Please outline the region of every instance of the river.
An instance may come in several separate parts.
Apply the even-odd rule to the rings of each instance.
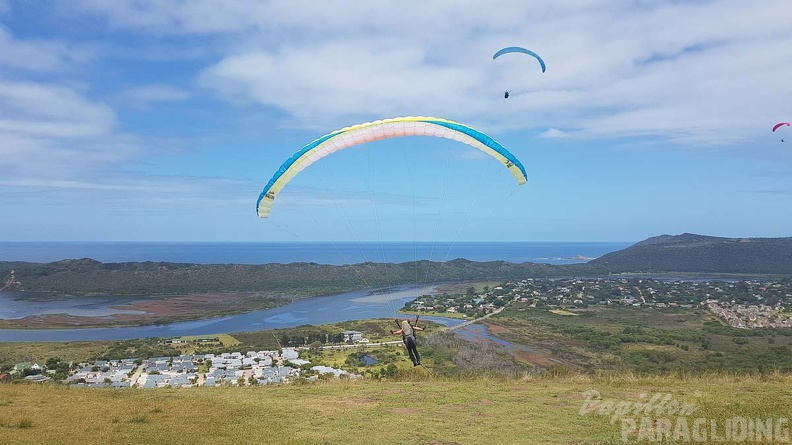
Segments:
[[[83,341],[106,340],[118,340],[153,337],[165,338],[189,335],[203,335],[287,328],[303,325],[319,325],[354,320],[400,317],[395,312],[417,296],[432,293],[435,287],[427,286],[403,285],[377,291],[361,290],[328,296],[300,299],[281,307],[210,319],[145,326],[78,329],[0,329],[0,342]],[[109,307],[120,302],[118,298],[95,299],[91,298],[75,298],[46,302],[35,300],[18,299],[18,294],[0,293],[0,304],[3,308],[0,317],[6,319],[45,313],[65,313],[75,315],[107,315],[120,311]],[[447,325],[457,324],[457,320],[436,317],[432,319]]]

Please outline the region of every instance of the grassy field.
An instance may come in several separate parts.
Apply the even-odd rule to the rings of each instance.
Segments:
[[[44,342],[38,343],[32,342],[8,343],[0,342],[0,368],[26,362],[44,362],[51,357],[58,357],[67,361],[83,362],[93,358],[99,356],[111,347],[116,342],[110,341],[95,341],[91,342]]]
[[[464,320],[472,319],[472,318],[460,313],[441,312],[429,311],[402,310],[401,310],[400,309],[399,313],[410,317],[403,317],[412,320],[417,316],[438,316],[448,318],[452,318]]]
[[[554,309],[556,310],[552,310],[548,311],[550,312],[557,315],[570,316],[578,316],[579,314],[572,312],[564,310],[558,309]]]
[[[0,444],[168,443],[215,444],[375,444],[436,445],[469,444],[604,444],[653,442],[656,433],[667,435],[663,443],[683,442],[732,443],[712,437],[712,424],[721,437],[738,419],[780,420],[792,412],[790,333],[783,331],[742,330],[726,327],[705,310],[679,309],[593,308],[570,316],[516,304],[491,319],[490,332],[508,341],[547,352],[547,356],[510,353],[496,345],[467,343],[449,333],[428,335],[437,329],[433,325],[418,343],[426,367],[412,368],[401,345],[304,352],[313,363],[343,368],[368,376],[392,365],[398,377],[330,380],[270,386],[133,389],[91,389],[52,384],[0,383]],[[35,361],[47,356],[79,361],[103,355],[159,355],[165,347],[152,339],[112,342],[0,343],[0,358],[6,362]],[[393,320],[369,320],[317,327],[306,326],[285,330],[219,335],[221,344],[200,346],[215,349],[276,349],[284,335],[299,336],[350,329],[363,331],[375,341],[400,339],[387,333]],[[615,417],[605,404],[588,401],[586,391],[597,391],[603,400],[632,405],[659,395],[695,408],[693,414],[682,416],[656,412]],[[571,366],[531,366],[522,361],[555,356]],[[379,364],[367,367],[352,360],[359,353],[378,359]],[[694,436],[694,419],[705,419],[704,439]],[[777,424],[781,438],[788,437],[789,424]]]
[[[688,371],[765,372],[792,371],[792,330],[737,329],[725,326],[710,312],[699,309],[673,308],[634,308],[626,307],[604,308],[600,307],[574,311],[578,316],[568,316],[518,303],[509,306],[506,310],[488,320],[497,336],[515,344],[526,345],[563,360],[575,368],[592,372],[613,371],[665,372],[681,370]]]
[[[0,443],[33,445],[102,443],[125,444],[165,443],[216,444],[378,444],[433,445],[448,444],[578,444],[623,443],[621,417],[612,423],[610,414],[580,411],[587,401],[586,391],[596,390],[604,400],[638,402],[642,395],[662,394],[696,409],[685,417],[691,431],[694,418],[706,418],[708,439],[710,420],[725,429],[725,420],[737,417],[756,419],[779,419],[790,414],[792,376],[771,375],[762,377],[717,375],[640,377],[628,374],[612,377],[532,377],[516,379],[441,379],[417,369],[398,380],[333,380],[307,384],[230,388],[136,389],[95,389],[29,384],[0,385]],[[639,423],[645,416],[653,426],[668,416],[678,425],[678,417],[661,414],[627,416]],[[639,437],[635,430],[626,436],[629,444]]]

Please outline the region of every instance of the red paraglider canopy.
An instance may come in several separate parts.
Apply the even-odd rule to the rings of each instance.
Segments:
[[[773,127],[772,131],[775,132],[779,127],[784,126],[790,126],[792,125],[788,122],[782,122],[777,124]]]

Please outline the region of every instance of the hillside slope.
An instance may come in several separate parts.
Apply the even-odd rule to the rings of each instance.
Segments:
[[[0,262],[0,290],[84,294],[148,295],[211,292],[261,292],[284,295],[315,295],[367,287],[384,287],[418,281],[424,283],[461,280],[506,280],[537,276],[557,276],[569,273],[569,267],[530,263],[515,264],[503,261],[476,262],[460,259],[445,262],[369,263],[339,266],[305,263],[249,265],[229,264],[202,265],[198,264],[154,262],[120,263],[103,263],[90,259],[81,259],[44,263]]]
[[[682,272],[705,273],[766,274],[792,275],[792,238],[725,238],[691,234],[674,235],[664,235],[650,238],[620,251],[610,253],[591,261],[590,265],[604,268],[612,272]]]
[[[670,272],[792,275],[792,238],[723,238],[690,234],[654,236],[620,251],[610,253],[586,263],[567,265],[554,265],[525,262],[519,264],[502,261],[478,262],[460,259],[444,262],[366,263],[338,266],[309,263],[274,263],[257,265],[221,264],[213,265],[155,262],[101,263],[91,259],[72,259],[49,263],[0,262],[0,291],[25,291],[82,294],[160,295],[211,292],[264,292],[270,295],[309,296],[368,287],[387,287],[395,284],[458,281],[512,280],[533,277],[594,276],[628,272]]]
[[[789,416],[788,407],[792,405],[792,393],[787,390],[792,381],[789,376],[651,377],[529,377],[518,379],[437,379],[420,369],[401,381],[335,380],[313,384],[229,388],[83,389],[49,385],[0,385],[0,442],[12,444],[163,443],[188,443],[196,445],[275,443],[285,445],[327,444],[438,445],[469,444],[565,444],[622,443],[622,417],[596,413],[591,404],[581,412],[590,390],[598,392],[604,401],[633,403],[659,396],[694,409],[689,415],[668,414],[657,408],[647,415],[630,415],[637,425],[654,426],[659,418],[673,421],[671,433],[685,426],[688,437],[703,432],[710,440],[713,429],[723,437],[726,422],[736,418],[778,421]],[[693,431],[695,419],[705,419],[706,427]],[[789,434],[789,424],[779,424],[780,433]],[[638,436],[637,429],[625,437],[632,443]]]

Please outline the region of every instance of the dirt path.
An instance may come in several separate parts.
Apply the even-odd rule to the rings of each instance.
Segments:
[[[453,331],[464,327],[481,321],[494,315],[499,313],[505,309],[505,306],[495,310],[494,311],[476,319],[467,321],[459,325],[448,328],[449,330]]]

